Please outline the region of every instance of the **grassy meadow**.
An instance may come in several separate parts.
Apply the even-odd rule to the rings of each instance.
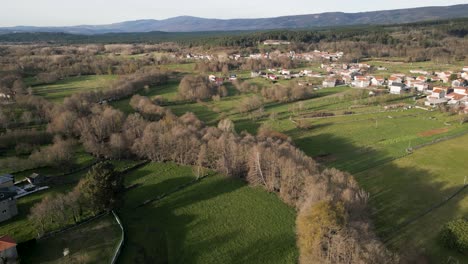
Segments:
[[[112,81],[117,79],[117,75],[90,75],[84,76],[70,77],[52,84],[34,86],[32,87],[34,95],[42,96],[47,99],[53,102],[62,102],[64,98],[70,96],[74,93],[106,89]]]
[[[135,186],[126,193],[124,206],[119,213],[127,233],[127,241],[122,253],[119,263],[291,263],[296,263],[298,255],[295,243],[295,234],[294,229],[295,213],[293,209],[282,203],[276,195],[268,193],[261,189],[249,187],[240,180],[227,178],[217,175],[209,176],[201,181],[157,201],[142,207],[137,207],[140,203],[157,197],[195,179],[191,168],[168,163],[166,164],[152,163],[125,176],[126,185]]]
[[[111,213],[90,222],[66,231],[63,233],[40,240],[37,242],[36,246],[31,249],[26,256],[22,256],[22,263],[45,263],[50,264],[73,263],[110,263],[116,249],[120,240],[121,230],[118,224]],[[68,247],[70,254],[64,257],[63,252]]]

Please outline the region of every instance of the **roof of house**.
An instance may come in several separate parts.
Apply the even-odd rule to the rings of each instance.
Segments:
[[[405,87],[405,84],[396,82],[394,82],[394,84],[393,82],[391,86],[398,87]]]
[[[433,93],[442,93],[440,92],[445,91],[443,90],[438,88],[434,88],[433,91]]]
[[[449,94],[447,97],[450,97],[455,100],[460,100],[464,98],[465,97],[467,96],[465,95],[454,93]]]
[[[2,184],[12,181],[14,181],[14,176],[13,176],[9,174],[3,174],[5,175],[1,175],[0,178],[0,184]]]
[[[15,240],[9,236],[7,235],[5,235],[0,237],[0,251],[4,251],[5,250],[16,246],[17,245]]]

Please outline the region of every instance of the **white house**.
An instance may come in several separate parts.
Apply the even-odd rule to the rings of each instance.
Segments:
[[[368,77],[362,76],[356,76],[354,82],[351,84],[355,87],[361,88],[365,88],[370,86],[370,81],[366,78]]]
[[[461,85],[463,81],[464,80],[456,79],[458,80],[453,80],[451,86],[453,87],[457,87],[461,86]]]
[[[468,95],[468,88],[466,87],[454,87],[454,93],[465,95]]]
[[[454,92],[447,95],[446,94],[446,98],[451,99],[448,102],[448,104],[457,104],[461,101],[466,100],[468,97],[468,96],[464,94],[459,94]]]
[[[412,84],[414,85],[413,86],[417,91],[422,92],[426,91],[428,88],[428,84],[424,82],[416,82]]]
[[[322,85],[325,89],[325,87],[335,87],[337,82],[337,80],[333,78],[329,78],[325,79],[322,83]]]
[[[290,75],[291,73],[289,70],[283,69],[280,71],[280,74],[285,75]]]
[[[440,104],[444,104],[448,102],[448,100],[449,99],[445,98],[446,92],[445,88],[440,88],[434,87],[431,94],[428,96],[427,96],[425,104],[427,106],[435,106]]]
[[[464,66],[463,69],[464,72],[468,72],[468,66]]]
[[[401,94],[403,92],[408,90],[408,88],[405,84],[401,83],[393,82],[390,86],[389,84],[390,93],[393,94]]]
[[[385,83],[385,79],[382,77],[373,77],[371,80],[371,84],[374,86],[383,86]]]
[[[446,90],[445,89],[437,88],[435,87],[432,91],[431,95],[428,97],[439,99],[444,98],[446,94]]]
[[[463,72],[461,76],[463,79],[468,80],[468,72]]]
[[[403,81],[404,80],[400,77],[396,76],[391,76],[388,80],[388,84],[389,86],[393,84],[394,82],[397,83],[402,83]]]

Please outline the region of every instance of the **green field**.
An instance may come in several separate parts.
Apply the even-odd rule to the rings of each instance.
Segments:
[[[298,252],[296,248],[294,227],[295,215],[294,210],[282,203],[276,195],[268,193],[261,189],[249,187],[238,179],[228,179],[221,176],[210,176],[191,186],[170,195],[159,201],[137,208],[138,204],[158,196],[194,179],[191,168],[178,166],[173,164],[160,164],[152,163],[126,176],[126,185],[136,185],[125,195],[125,205],[119,214],[126,230],[127,238],[119,263],[297,263]]]
[[[112,81],[117,79],[117,75],[90,75],[88,76],[84,76],[70,77],[52,84],[35,86],[32,88],[35,95],[42,96],[49,100],[53,102],[62,102],[64,98],[70,96],[74,93],[99,90],[106,89]]]
[[[419,219],[410,225],[398,228],[403,222],[413,218],[431,207],[439,203],[456,192],[463,186],[468,166],[466,162],[468,141],[468,135],[439,143],[417,150],[411,155],[395,161],[355,175],[362,186],[371,193],[370,202],[373,212],[374,222],[381,237],[390,240],[389,245],[402,249],[411,245],[412,249],[422,250],[438,263],[445,263],[448,256],[458,258],[461,264],[468,262],[468,257],[460,255],[452,251],[444,250],[437,241],[437,236],[443,225],[454,219],[468,216],[468,188],[444,205]]]
[[[34,248],[28,251],[28,255],[22,255],[22,263],[46,263],[50,264],[69,263],[110,263],[121,237],[121,229],[114,218],[111,214],[100,218],[53,236],[38,241]],[[70,254],[64,258],[63,252],[68,247]]]

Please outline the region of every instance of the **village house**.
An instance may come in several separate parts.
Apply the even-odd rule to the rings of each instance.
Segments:
[[[435,106],[440,104],[444,104],[448,102],[448,99],[446,98],[445,97],[447,93],[447,88],[441,87],[434,87],[430,95],[428,95],[425,104],[427,106]]]
[[[445,96],[449,99],[448,104],[454,105],[459,103],[461,101],[466,101],[468,97],[468,96],[464,94],[460,94],[453,92]]]
[[[466,95],[468,95],[468,88],[466,87],[454,87],[454,93]]]
[[[17,215],[18,213],[15,196],[17,195],[16,191],[11,190],[11,187],[4,187],[0,188],[0,222],[6,221],[7,220]]]
[[[273,74],[269,74],[268,77],[268,79],[275,81],[279,79],[278,78],[277,76]]]
[[[238,80],[237,79],[237,75],[235,74],[230,74],[229,80],[232,81]]]
[[[38,185],[43,184],[46,180],[46,176],[40,174],[34,173],[27,177],[26,176],[26,180],[31,184],[34,185]]]
[[[424,82],[415,82],[414,81],[413,86],[416,90],[420,92],[424,92],[427,91],[428,87],[428,84]]]
[[[462,86],[463,82],[463,80],[459,79],[455,79],[457,80],[453,80],[451,84],[452,87],[457,87]]]
[[[384,86],[385,84],[385,79],[382,77],[373,77],[371,80],[372,87],[373,86]]]
[[[394,82],[397,83],[402,83],[403,81],[403,79],[397,76],[390,76],[392,77],[388,78],[388,84],[389,86],[393,84]]]
[[[447,72],[436,72],[437,77],[439,77],[441,81],[445,82],[443,83],[448,83],[451,75],[452,75],[453,72],[449,71],[445,71]]]
[[[351,84],[355,87],[361,88],[365,88],[370,86],[370,82],[366,76],[356,76],[354,82]]]
[[[465,79],[463,80],[468,80],[468,72],[464,72],[461,74],[461,78]]]
[[[3,264],[4,263],[16,263],[16,261],[18,257],[18,255],[16,247],[17,245],[14,239],[7,235],[5,235],[0,237],[0,259],[4,260]]]
[[[282,69],[280,72],[280,74],[285,75],[289,75],[292,73],[290,71],[286,69]]]
[[[329,78],[325,79],[322,83],[322,85],[324,88],[329,87],[335,87],[337,83],[337,80],[334,78]]]
[[[404,83],[400,83],[394,82],[390,85],[389,84],[390,93],[393,94],[400,94],[408,90],[408,88]]]
[[[417,78],[416,76],[416,81],[423,82],[425,82],[429,79],[425,76],[418,76]]]

